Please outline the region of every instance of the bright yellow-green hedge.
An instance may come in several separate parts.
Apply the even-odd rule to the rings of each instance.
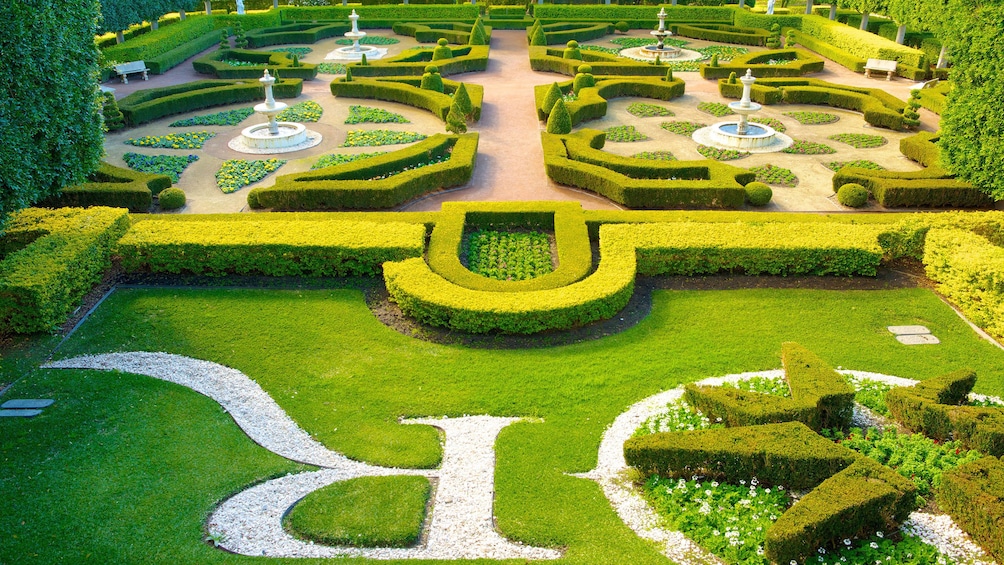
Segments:
[[[719,78],[727,78],[733,71],[739,76],[744,75],[746,70],[752,70],[754,76],[759,78],[772,77],[796,77],[811,73],[822,71],[824,67],[824,60],[803,49],[775,49],[777,50],[758,51],[735,57],[730,62],[713,66],[701,63],[700,68],[701,77],[706,79]],[[770,60],[783,60],[787,62],[779,64],[770,64]]]
[[[444,93],[420,88],[421,76],[402,76],[400,77],[387,77],[355,78],[347,83],[343,77],[333,80],[330,84],[331,93],[337,97],[357,98],[383,100],[402,103],[418,108],[427,110],[438,116],[445,122],[452,104],[452,94],[459,88],[460,82],[444,79]],[[472,119],[476,121],[480,120],[484,90],[482,85],[471,83],[464,83],[473,107]]]
[[[904,46],[866,31],[861,30],[815,15],[802,16],[800,30],[805,34],[863,59],[873,58],[889,60],[895,60],[911,67],[922,67],[926,60],[924,53],[919,50]]]
[[[585,121],[606,116],[608,100],[620,97],[643,97],[664,100],[669,100],[683,96],[685,92],[685,82],[677,78],[671,81],[667,81],[660,77],[649,77],[601,77],[594,87],[581,88],[576,100],[566,104],[573,126]],[[544,112],[542,106],[549,84],[534,86],[538,120],[547,121],[548,113]],[[558,83],[563,93],[572,91],[572,80]]]
[[[926,236],[923,260],[927,276],[938,283],[938,290],[955,304],[977,325],[998,339],[1004,339],[1004,249],[992,243],[980,235],[958,229],[931,229]]]
[[[278,276],[371,276],[379,273],[383,262],[421,256],[424,246],[425,229],[422,225],[399,223],[380,223],[361,221],[253,221],[234,222],[206,220],[181,222],[151,219],[135,224],[119,242],[117,253],[121,256],[123,269],[130,272],[187,273],[220,276],[228,274]]]
[[[937,493],[940,507],[948,513],[959,526],[972,535],[979,545],[999,563],[1004,561],[1004,461],[994,457],[986,457],[945,472],[942,476],[942,483]]]

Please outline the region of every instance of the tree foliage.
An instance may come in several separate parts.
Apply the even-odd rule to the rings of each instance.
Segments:
[[[97,89],[98,53],[94,41],[99,13],[98,0],[6,0],[0,4],[0,76],[4,77],[4,94],[0,98],[0,131],[4,132],[5,142],[0,145],[0,217],[58,192],[65,186],[79,184],[85,176],[96,169],[103,152],[103,132],[99,109],[101,102]]]
[[[950,92],[942,119],[942,134],[939,144],[942,149],[942,163],[954,174],[980,188],[998,200],[1004,199],[1004,145],[1001,140],[1004,129],[1004,114],[1000,111],[1004,106],[1004,59],[996,55],[1000,49],[1000,39],[1004,34],[1004,5],[990,0],[953,0],[952,10],[955,15],[945,21],[946,33],[952,37],[954,67],[951,76],[954,87]]]

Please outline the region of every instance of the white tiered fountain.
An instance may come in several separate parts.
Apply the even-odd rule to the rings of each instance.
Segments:
[[[665,45],[665,39],[673,34],[666,27],[665,20],[668,15],[663,6],[657,15],[659,22],[659,27],[649,33],[657,39],[656,45],[649,45],[621,50],[619,55],[633,59],[648,62],[654,61],[657,57],[662,61],[689,61],[702,59],[704,55],[695,51]]]
[[[353,9],[349,17],[351,24],[351,30],[343,35],[353,41],[353,45],[339,48],[332,51],[325,56],[325,60],[352,61],[360,61],[364,53],[368,60],[374,60],[382,58],[387,52],[387,48],[383,48],[367,45],[360,45],[360,40],[366,36],[366,32],[363,32],[358,29],[358,22],[359,16]]]
[[[766,153],[780,151],[792,145],[793,139],[764,124],[748,122],[747,116],[760,110],[763,106],[750,100],[751,88],[756,79],[749,68],[745,75],[739,79],[743,85],[743,93],[740,101],[730,103],[729,108],[740,117],[738,122],[721,122],[695,131],[691,137],[698,143],[722,149],[731,149],[754,153]]]
[[[277,120],[277,115],[287,108],[287,104],[275,101],[272,88],[276,80],[266,69],[263,76],[259,81],[265,86],[265,102],[254,106],[255,111],[268,117],[268,123],[252,125],[242,130],[241,135],[231,140],[228,145],[232,149],[243,153],[256,154],[272,154],[292,152],[316,146],[321,142],[322,137],[319,133],[309,130],[302,124]]]

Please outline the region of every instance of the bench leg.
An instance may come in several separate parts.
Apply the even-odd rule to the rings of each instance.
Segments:
[[[887,72],[887,76],[886,79],[887,81],[891,81],[893,76],[893,72],[889,71],[891,72]]]
[[[148,71],[143,71],[142,76],[143,74],[143,80],[148,80]]]
[[[870,69],[867,69],[866,67],[865,72],[865,78],[871,78],[870,71],[871,73]]]
[[[128,84],[128,80],[127,75],[124,74],[120,76],[123,84]]]

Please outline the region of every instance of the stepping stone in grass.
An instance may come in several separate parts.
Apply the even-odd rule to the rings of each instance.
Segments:
[[[930,334],[931,332],[926,326],[918,325],[908,325],[904,326],[888,326],[887,329],[892,333],[896,335],[911,335]]]
[[[0,409],[40,409],[45,408],[53,404],[55,400],[49,399],[15,399],[0,404]]]
[[[0,409],[0,417],[20,417],[24,418],[37,416],[42,413],[42,410],[34,409]]]

